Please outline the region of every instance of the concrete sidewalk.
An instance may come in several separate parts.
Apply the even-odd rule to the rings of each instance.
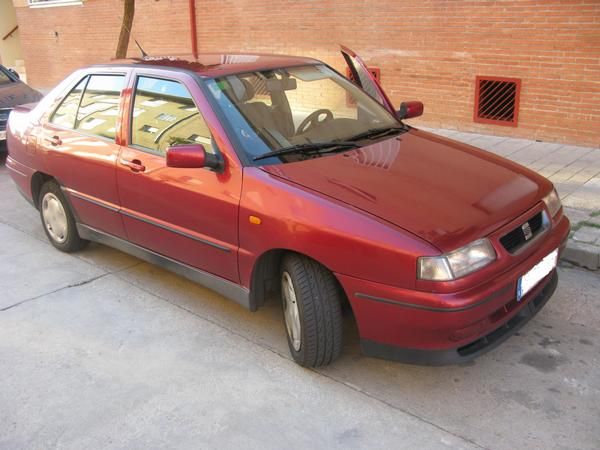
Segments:
[[[571,221],[572,230],[569,242],[562,259],[592,270],[598,270],[600,266],[600,149],[534,141],[522,139],[492,136],[441,129],[427,129],[427,130],[486,150],[507,158],[538,172],[553,182],[561,198],[565,212]]]
[[[191,449],[205,448],[254,450],[355,449],[433,450],[598,449],[600,406],[600,310],[598,306],[599,274],[560,264],[557,292],[532,321],[499,347],[469,363],[442,367],[413,366],[362,356],[359,335],[352,313],[344,316],[344,348],[341,358],[331,366],[310,371],[294,364],[289,355],[280,303],[273,300],[254,313],[199,285],[113,249],[93,243],[80,252],[65,254],[54,249],[46,238],[37,212],[17,192],[6,167],[0,163],[0,342],[0,449]]]

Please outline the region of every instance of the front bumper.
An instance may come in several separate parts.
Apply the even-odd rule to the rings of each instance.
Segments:
[[[460,347],[443,350],[425,350],[404,348],[392,345],[379,343],[368,339],[361,339],[361,351],[368,356],[414,364],[435,366],[455,364],[469,361],[495,348],[515,333],[537,314],[554,293],[558,283],[558,275],[556,270],[541,282],[537,294],[521,307],[518,312],[496,329],[475,340]]]
[[[440,365],[466,362],[494,348],[513,334],[536,314],[555,292],[558,277],[555,270],[544,278],[520,301],[516,300],[517,280],[543,258],[557,248],[564,249],[570,228],[568,219],[563,216],[553,229],[531,254],[507,270],[471,288],[456,293],[436,293],[411,290],[376,283],[340,274],[336,274],[350,301],[359,330],[362,350],[365,355],[417,364]]]

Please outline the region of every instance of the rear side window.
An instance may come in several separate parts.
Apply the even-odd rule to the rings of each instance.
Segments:
[[[86,77],[80,81],[64,99],[49,119],[51,123],[67,128],[74,128],[75,119],[83,91],[89,77]]]
[[[124,75],[92,75],[89,79],[82,99],[78,109],[74,128],[83,132],[111,139],[114,139],[116,134],[116,124],[119,111],[120,94],[124,86],[125,79]]]
[[[185,86],[177,81],[147,77],[138,77],[135,93],[134,106],[132,113],[131,140],[133,145],[145,148],[165,155],[167,147],[179,144],[202,144],[207,152],[213,153],[210,131],[194,102],[191,95]]]

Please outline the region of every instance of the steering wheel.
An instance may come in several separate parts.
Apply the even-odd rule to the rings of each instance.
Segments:
[[[298,128],[296,134],[303,134],[307,131],[329,120],[333,119],[333,114],[331,110],[327,109],[320,109],[313,112],[306,117],[302,122]],[[322,120],[319,118],[325,116]]]

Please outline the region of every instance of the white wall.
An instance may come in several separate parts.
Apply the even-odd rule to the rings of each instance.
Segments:
[[[4,40],[1,39],[14,28],[17,24],[15,9],[12,0],[0,0],[0,63],[5,66],[13,68],[20,72],[24,71],[21,49],[19,30],[15,31],[12,35]]]

